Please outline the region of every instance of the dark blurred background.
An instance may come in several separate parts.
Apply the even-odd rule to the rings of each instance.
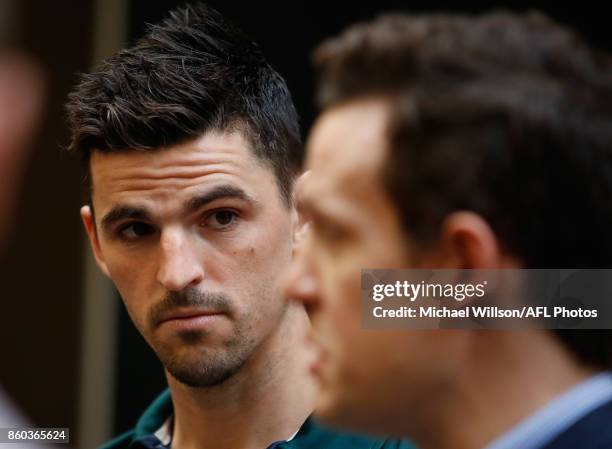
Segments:
[[[0,0],[0,43],[3,48],[18,47],[35,56],[45,68],[48,88],[45,116],[23,180],[14,230],[9,246],[0,261],[1,300],[0,307],[0,336],[1,348],[0,383],[35,424],[47,427],[70,427],[74,447],[91,448],[108,438],[131,427],[142,411],[165,386],[162,370],[156,358],[133,327],[111,285],[97,272],[85,243],[78,212],[81,203],[79,161],[59,151],[68,140],[64,123],[63,104],[80,71],[85,71],[118,49],[135,41],[145,31],[145,24],[158,21],[169,9],[186,2],[153,0]],[[579,30],[594,45],[608,50],[612,48],[610,25],[602,4],[525,2],[353,1],[349,7],[328,1],[256,2],[225,0],[208,2],[236,22],[259,43],[271,62],[287,80],[302,120],[302,128],[305,134],[317,113],[312,101],[314,81],[308,56],[315,45],[355,21],[369,19],[385,11],[425,11],[434,10],[476,12],[497,8],[520,10],[539,9]]]

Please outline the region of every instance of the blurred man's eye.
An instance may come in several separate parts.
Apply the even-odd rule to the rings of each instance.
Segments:
[[[226,230],[230,228],[235,224],[238,219],[238,215],[236,212],[229,210],[218,210],[208,215],[204,222],[204,226],[211,228],[215,230]]]
[[[122,240],[131,241],[135,241],[153,233],[155,228],[145,223],[141,222],[133,222],[121,227],[118,232],[119,236]]]
[[[338,244],[347,239],[349,233],[343,228],[334,224],[328,222],[313,220],[314,228],[314,234],[319,236],[319,238],[331,244]]]

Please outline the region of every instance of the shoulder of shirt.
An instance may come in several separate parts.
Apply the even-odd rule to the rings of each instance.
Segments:
[[[164,421],[172,411],[172,405],[169,390],[166,389],[152,402],[139,419],[134,428],[116,437],[97,449],[120,449],[129,448],[134,441],[153,433],[155,429],[162,425]]]
[[[413,449],[415,447],[404,441],[389,439],[377,438],[351,433],[339,432],[329,429],[316,423],[316,425],[310,418],[304,426],[307,427],[306,432],[299,432],[296,438],[279,446],[279,448],[296,449]]]
[[[120,435],[108,442],[103,445],[98,449],[119,449],[128,448],[134,438],[135,432],[134,430],[130,430]]]
[[[403,440],[383,439],[378,439],[356,435],[337,435],[331,436],[327,436],[314,438],[297,442],[289,442],[284,444],[279,448],[296,449],[416,449],[411,445]]]

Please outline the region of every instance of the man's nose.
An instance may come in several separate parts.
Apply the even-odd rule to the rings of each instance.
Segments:
[[[160,240],[160,257],[157,275],[157,280],[163,287],[169,291],[180,291],[190,286],[194,286],[200,283],[204,278],[203,262],[196,252],[194,245],[190,243],[185,232],[179,229],[163,230]]]

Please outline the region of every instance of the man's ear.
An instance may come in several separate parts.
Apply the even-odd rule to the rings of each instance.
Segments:
[[[305,171],[296,180],[293,193],[293,224],[294,222],[293,231],[293,249],[295,250],[303,240],[308,230],[309,221],[304,212],[301,202],[301,195],[304,188],[304,185],[310,174],[310,171]]]
[[[453,268],[462,269],[497,269],[505,265],[503,254],[501,254],[497,238],[490,226],[480,215],[470,211],[458,211],[447,216],[440,229],[440,253],[447,265]]]
[[[97,264],[103,273],[110,277],[110,275],[101,251],[98,239],[92,212],[90,206],[86,205],[80,209],[80,215],[90,242],[93,253]]]

